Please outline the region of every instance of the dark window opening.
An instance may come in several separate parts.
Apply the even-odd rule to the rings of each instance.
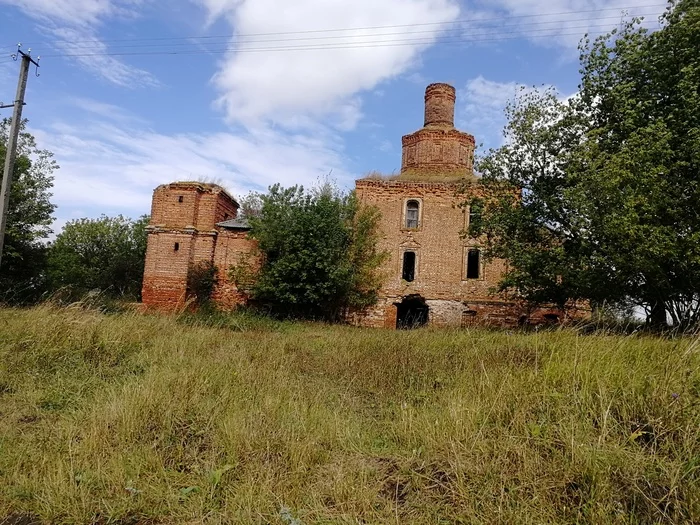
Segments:
[[[419,205],[418,201],[411,200],[406,203],[406,228],[410,228],[413,229],[418,228],[419,222]]]
[[[559,317],[557,314],[553,314],[549,313],[544,315],[544,319],[546,323],[551,324],[557,324],[559,321]]]
[[[408,282],[412,282],[415,278],[415,270],[416,256],[415,252],[408,251],[403,253],[402,279]]]
[[[180,246],[178,242],[177,242],[175,243],[174,244],[174,251],[179,251],[179,248]]]
[[[469,249],[467,256],[467,260],[466,279],[478,279],[480,276],[480,251],[477,249]]]
[[[397,304],[397,322],[396,327],[400,329],[406,329],[417,328],[426,325],[429,319],[429,308],[426,304],[424,299],[419,296],[414,295],[405,298],[402,302]]]
[[[178,202],[181,203],[184,201],[184,197],[183,196],[179,196],[178,198]]]

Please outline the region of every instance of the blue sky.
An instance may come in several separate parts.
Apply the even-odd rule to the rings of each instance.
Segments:
[[[553,86],[565,97],[576,92],[578,80],[578,42],[586,31],[596,34],[617,27],[625,16],[645,15],[645,26],[654,29],[665,5],[658,0],[299,0],[0,0],[0,100],[9,103],[15,93],[18,64],[9,58],[19,41],[41,59],[40,77],[30,76],[24,113],[40,147],[52,150],[61,168],[55,174],[56,231],[69,219],[121,213],[133,217],[149,212],[152,189],[159,184],[177,180],[209,180],[224,185],[234,196],[265,188],[273,183],[310,185],[329,172],[344,188],[369,171],[391,172],[400,168],[401,136],[422,126],[424,88],[431,82],[449,82],[457,88],[456,123],[486,148],[500,145],[504,105],[522,85]]]

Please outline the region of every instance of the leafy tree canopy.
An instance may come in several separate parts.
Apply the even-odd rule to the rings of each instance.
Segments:
[[[135,221],[120,215],[116,217],[103,216],[98,219],[79,219],[68,222],[49,248],[48,259],[48,272],[50,284],[54,290],[67,287],[72,297],[79,297],[86,292],[96,289],[117,297],[136,298],[140,297],[147,239],[146,226],[149,220],[149,216],[143,216]]]
[[[336,318],[345,308],[366,306],[375,302],[380,280],[378,269],[386,255],[377,250],[377,229],[379,214],[375,209],[360,205],[353,193],[343,194],[331,184],[327,183],[309,192],[298,186],[283,188],[279,185],[272,186],[267,194],[258,195],[260,205],[254,213],[248,213],[252,236],[258,240],[263,257],[263,264],[252,289],[254,300],[270,305],[276,312],[288,315]]]
[[[50,226],[53,221],[52,215],[56,207],[50,202],[53,183],[53,173],[58,167],[50,151],[39,149],[33,136],[26,132],[26,120],[22,122],[18,145],[17,156],[13,172],[2,262],[0,270],[0,301],[24,301],[36,298],[43,290],[43,274],[45,250],[44,240],[51,232]],[[1,182],[11,119],[0,119],[0,180]]]
[[[564,102],[553,93],[526,90],[507,107],[506,145],[488,152],[477,164],[492,197],[486,200],[481,221],[469,234],[484,236],[489,255],[507,258],[511,264],[500,287],[516,291],[534,302],[555,302],[562,305],[577,299],[589,299],[595,304],[631,302],[646,309],[651,322],[663,323],[668,315],[676,325],[689,326],[700,321],[700,87],[700,7],[697,0],[671,1],[659,31],[649,33],[634,20],[622,29],[581,45],[581,82],[578,95]]]

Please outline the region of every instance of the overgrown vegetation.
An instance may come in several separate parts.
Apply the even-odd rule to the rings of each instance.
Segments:
[[[202,261],[192,265],[189,270],[187,278],[187,292],[188,298],[194,301],[196,305],[203,306],[209,305],[216,285],[218,269],[211,261]]]
[[[106,302],[116,299],[137,300],[140,296],[145,257],[147,216],[134,220],[122,216],[72,220],[67,223],[52,243],[48,242],[56,206],[51,202],[54,172],[58,167],[51,152],[39,148],[34,137],[26,131],[26,119],[22,124],[10,196],[6,236],[0,272],[0,304],[32,304],[44,299],[49,295],[70,301],[80,299],[88,292],[94,292]],[[0,119],[0,167],[4,162],[10,119]]]
[[[700,523],[700,349],[697,338],[662,339],[638,336],[580,335],[573,331],[520,334],[479,330],[378,331],[309,323],[278,322],[249,315],[176,316],[106,315],[75,308],[40,307],[29,310],[0,309],[0,517],[32,517],[46,523],[448,523]]]
[[[50,291],[61,290],[61,296],[73,300],[82,297],[87,291],[98,290],[107,296],[134,300],[139,299],[142,285],[147,238],[146,228],[150,217],[144,216],[135,221],[120,215],[115,217],[103,216],[97,219],[79,219],[68,222],[48,249],[47,271]]]
[[[360,308],[374,303],[382,280],[378,270],[386,255],[377,249],[379,213],[376,209],[360,204],[353,193],[343,193],[332,184],[327,182],[309,191],[299,186],[284,189],[279,185],[271,186],[267,194],[257,194],[258,209],[247,211],[251,228],[250,235],[258,241],[262,257],[262,265],[251,286],[253,299],[274,313],[286,316],[337,319],[346,308]],[[231,276],[235,279],[246,274],[239,265],[232,268]]]
[[[46,251],[44,240],[49,233],[55,207],[50,201],[53,182],[53,173],[58,167],[50,151],[39,149],[33,136],[25,131],[26,119],[21,125],[16,160],[12,179],[5,238],[0,276],[0,302],[25,303],[38,300],[46,289],[45,261]],[[9,136],[10,118],[0,119],[0,167],[4,166],[7,140]],[[0,169],[0,182],[3,175]]]
[[[578,94],[563,102],[552,92],[527,91],[507,108],[506,144],[482,157],[477,166],[493,197],[485,200],[482,220],[470,230],[472,235],[485,234],[488,255],[506,258],[511,263],[501,287],[519,292],[535,303],[552,302],[561,305],[580,300],[643,308],[650,323],[664,327],[667,318],[677,327],[691,330],[700,323],[700,217],[697,212],[700,195],[700,53],[700,6],[696,0],[671,1],[659,31],[649,32],[634,21],[617,31],[581,45],[581,81]]]

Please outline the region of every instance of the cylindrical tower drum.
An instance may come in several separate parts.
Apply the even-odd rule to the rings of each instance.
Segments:
[[[430,84],[426,89],[425,96],[425,127],[454,127],[454,111],[456,95],[455,88],[449,84],[439,83]]]

